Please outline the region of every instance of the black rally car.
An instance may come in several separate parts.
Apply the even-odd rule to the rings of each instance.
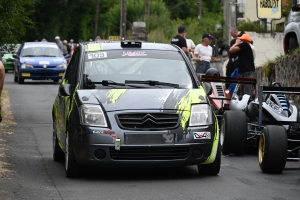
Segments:
[[[215,175],[219,173],[221,156],[220,151],[218,124],[207,96],[211,91],[211,87],[201,85],[188,58],[179,47],[168,44],[148,43],[125,41],[119,42],[102,41],[90,43],[81,43],[74,53],[61,83],[53,105],[52,115],[53,119],[53,157],[55,161],[65,160],[66,177],[75,177],[81,165],[92,166],[174,166],[197,165],[200,174]]]

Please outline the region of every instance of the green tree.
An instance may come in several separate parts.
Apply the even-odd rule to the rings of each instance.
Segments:
[[[33,2],[33,0],[0,0],[0,31],[1,35],[0,40],[0,45],[10,43],[17,43],[21,41],[24,36],[26,32],[26,29],[31,28],[33,27],[33,23],[31,19],[30,20],[30,15],[32,12],[32,8],[31,6]]]

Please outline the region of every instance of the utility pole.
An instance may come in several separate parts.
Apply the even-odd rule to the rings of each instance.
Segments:
[[[199,6],[199,12],[198,19],[200,20],[202,16],[202,0],[198,1],[200,2],[194,3]]]
[[[145,0],[145,15],[149,15],[150,13],[150,0]]]
[[[100,0],[97,0],[96,8],[95,17],[95,27],[94,34],[94,38],[96,38],[98,31],[98,22],[99,10]]]
[[[126,36],[126,0],[122,0],[121,5],[121,13],[120,28],[120,34],[121,40],[125,40]]]

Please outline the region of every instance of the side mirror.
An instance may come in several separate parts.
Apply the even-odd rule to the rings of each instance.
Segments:
[[[64,85],[60,85],[59,90],[59,95],[65,97],[70,96],[71,92],[70,91],[71,85],[69,84],[62,84]]]
[[[212,94],[212,87],[210,83],[206,82],[204,82],[203,84],[204,90],[205,88],[206,93],[208,96]]]
[[[19,55],[18,57],[15,53],[13,56],[13,58],[19,59]]]
[[[300,10],[300,2],[297,1],[299,0],[292,0],[292,11],[296,12]]]

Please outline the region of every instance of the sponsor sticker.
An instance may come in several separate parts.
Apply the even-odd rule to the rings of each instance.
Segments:
[[[123,51],[123,55],[121,56],[130,56],[128,57],[133,56],[146,56],[148,55],[144,52],[146,51]]]
[[[99,52],[95,53],[89,53],[88,55],[88,59],[96,59],[103,58],[107,58],[107,52]]]
[[[194,139],[211,139],[211,133],[209,132],[195,132],[193,133]]]
[[[42,65],[50,65],[50,62],[48,61],[39,61],[39,64]]]

